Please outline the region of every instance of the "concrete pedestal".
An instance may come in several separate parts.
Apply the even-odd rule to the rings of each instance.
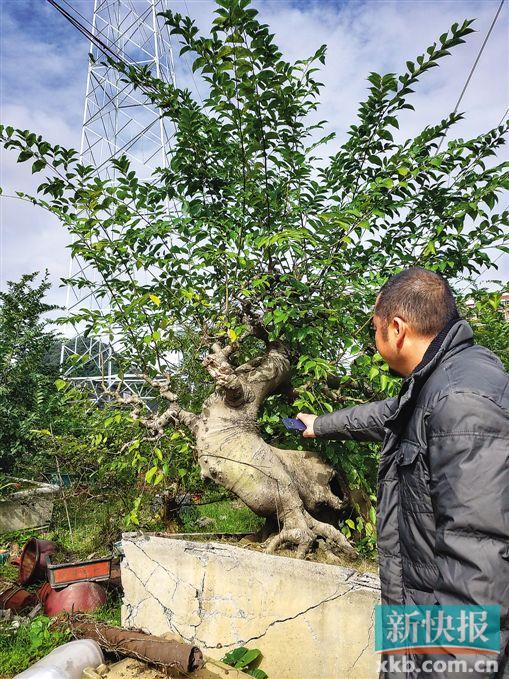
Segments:
[[[219,659],[229,650],[241,646],[260,649],[263,655],[260,667],[273,679],[376,679],[378,657],[374,651],[374,607],[379,601],[379,582],[376,576],[337,566],[267,554],[222,543],[208,543],[145,535],[126,534],[123,538],[122,582],[125,594],[122,612],[122,625],[159,635],[169,632],[197,645],[209,656]]]

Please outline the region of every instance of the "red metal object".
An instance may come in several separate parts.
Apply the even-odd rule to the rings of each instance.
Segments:
[[[22,552],[20,560],[18,581],[23,585],[30,584],[40,581],[46,580],[46,566],[48,556],[56,551],[57,547],[55,543],[51,541],[34,538],[30,538],[25,545]]]
[[[59,564],[52,564],[50,556],[47,560],[47,575],[49,582],[54,589],[61,588],[73,583],[95,581],[97,582],[109,580],[111,575],[111,565],[112,557],[97,559],[84,562],[67,563]]]
[[[37,602],[37,598],[34,594],[23,589],[19,585],[14,585],[0,594],[0,609],[9,609],[16,613],[20,612],[27,608],[35,606]]]
[[[111,575],[109,580],[103,584],[108,591],[122,588],[121,574],[120,563],[112,562],[111,569]]]
[[[48,582],[46,582],[38,589],[37,593],[37,597],[39,601],[43,604],[44,604],[46,600],[53,590]]]
[[[98,609],[106,602],[107,598],[106,592],[102,586],[94,582],[78,582],[70,585],[64,589],[60,590],[52,590],[44,601],[44,611],[47,615],[52,616],[58,615],[61,611],[74,612],[90,612]]]

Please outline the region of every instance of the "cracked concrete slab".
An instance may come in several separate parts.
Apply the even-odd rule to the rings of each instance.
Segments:
[[[122,625],[158,635],[170,633],[199,646],[209,656],[219,659],[229,650],[241,645],[260,649],[264,656],[261,666],[271,679],[376,679],[378,657],[374,651],[374,605],[379,602],[379,582],[376,576],[337,566],[267,554],[222,543],[191,541],[158,536],[124,534],[123,541],[122,581],[125,595],[122,610]]]

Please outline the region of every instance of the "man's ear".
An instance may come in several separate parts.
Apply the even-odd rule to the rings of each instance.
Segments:
[[[395,335],[397,349],[401,349],[405,338],[407,329],[407,325],[405,321],[399,317],[395,316],[393,319],[392,323]]]

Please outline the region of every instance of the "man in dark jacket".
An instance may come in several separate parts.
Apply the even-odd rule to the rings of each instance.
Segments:
[[[454,298],[446,281],[437,274],[415,267],[394,276],[382,289],[376,301],[373,320],[377,349],[392,370],[404,378],[398,397],[349,408],[317,417],[303,412],[297,416],[307,425],[305,436],[364,441],[383,441],[378,478],[377,524],[382,603],[417,605],[501,605],[501,642],[497,672],[480,670],[479,654],[454,654],[468,665],[466,672],[405,670],[401,675],[389,673],[384,676],[421,677],[509,677],[509,377],[498,358],[484,347],[475,345],[471,326],[459,317]],[[429,656],[408,655],[420,668],[424,658],[454,659],[454,655]]]

